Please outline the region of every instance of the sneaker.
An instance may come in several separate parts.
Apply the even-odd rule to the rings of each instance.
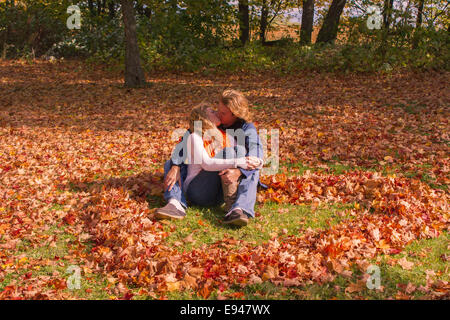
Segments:
[[[240,209],[235,209],[226,215],[223,221],[224,224],[231,224],[239,226],[246,226],[248,223],[248,218],[246,214]]]
[[[158,219],[182,219],[186,216],[186,212],[184,212],[176,208],[176,206],[170,203],[165,206],[156,210],[155,217]]]

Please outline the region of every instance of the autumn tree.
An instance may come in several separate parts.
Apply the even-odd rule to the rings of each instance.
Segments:
[[[334,42],[336,40],[338,29],[340,18],[344,8],[347,0],[333,0],[327,13],[322,26],[320,30],[317,38],[317,42],[320,43]]]
[[[394,0],[384,0],[383,19],[383,24],[385,29],[388,30],[390,25],[390,21],[391,19],[393,6]]]
[[[240,33],[239,37],[242,44],[243,45],[245,45],[250,39],[250,33],[249,8],[249,4],[248,0],[239,0],[238,8],[239,10],[239,25]]]
[[[145,85],[145,76],[141,66],[138,43],[137,44],[136,21],[134,14],[133,1],[131,0],[121,0],[121,3],[125,35],[125,86],[130,87],[135,87]]]
[[[417,6],[418,11],[416,21],[416,28],[420,28],[422,24],[423,16],[423,11],[425,0],[419,0],[418,7]]]
[[[314,6],[315,0],[299,0],[299,6],[302,5],[302,15],[300,35],[300,45],[307,45],[311,44],[311,37],[313,29],[314,15]]]
[[[259,8],[259,36],[260,40],[264,45],[266,42],[266,35],[267,31],[270,27],[275,19],[288,9],[297,6],[297,1],[293,0],[255,0],[254,2],[255,6]]]

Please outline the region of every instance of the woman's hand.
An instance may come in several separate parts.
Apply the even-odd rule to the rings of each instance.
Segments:
[[[261,165],[262,160],[259,158],[251,156],[247,156],[249,157],[245,157],[247,165],[247,170],[253,170],[257,168]]]
[[[182,188],[181,182],[180,171],[180,167],[178,166],[173,165],[167,174],[164,181],[164,188],[165,192],[166,190],[170,191],[176,183],[177,182],[179,182],[180,187]]]

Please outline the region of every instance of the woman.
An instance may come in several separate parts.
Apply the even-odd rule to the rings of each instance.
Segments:
[[[194,204],[206,204],[202,194],[199,190],[204,190],[208,189],[209,193],[217,195],[215,199],[208,199],[210,205],[217,205],[223,201],[222,189],[210,190],[212,185],[221,188],[220,179],[218,172],[232,168],[241,168],[249,170],[262,167],[262,160],[256,157],[230,157],[230,155],[236,154],[236,149],[230,147],[230,141],[226,134],[216,127],[221,124],[217,115],[208,104],[203,103],[192,110],[189,121],[189,128],[190,134],[187,140],[187,175],[181,187],[183,193],[190,202]],[[166,206],[157,210],[156,215],[157,218],[171,218],[182,219],[186,215],[185,209],[179,200],[174,198],[169,198]],[[218,179],[218,183],[213,182]]]

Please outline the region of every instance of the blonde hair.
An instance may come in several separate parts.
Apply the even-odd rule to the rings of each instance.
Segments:
[[[217,139],[214,139],[214,137],[222,137],[222,134],[215,124],[210,121],[209,119],[207,111],[208,108],[212,108],[210,104],[203,102],[193,108],[190,114],[189,121],[189,128],[192,134],[194,131],[194,122],[201,121],[202,127],[201,125],[202,131],[201,133],[202,139],[205,135],[205,131],[210,131],[208,132],[213,138],[213,143],[212,147],[214,148],[222,146],[222,141],[218,141]]]
[[[247,122],[252,122],[252,115],[249,109],[249,103],[245,96],[239,91],[231,89],[226,89],[221,95],[220,100],[225,106],[229,108],[233,115]]]

